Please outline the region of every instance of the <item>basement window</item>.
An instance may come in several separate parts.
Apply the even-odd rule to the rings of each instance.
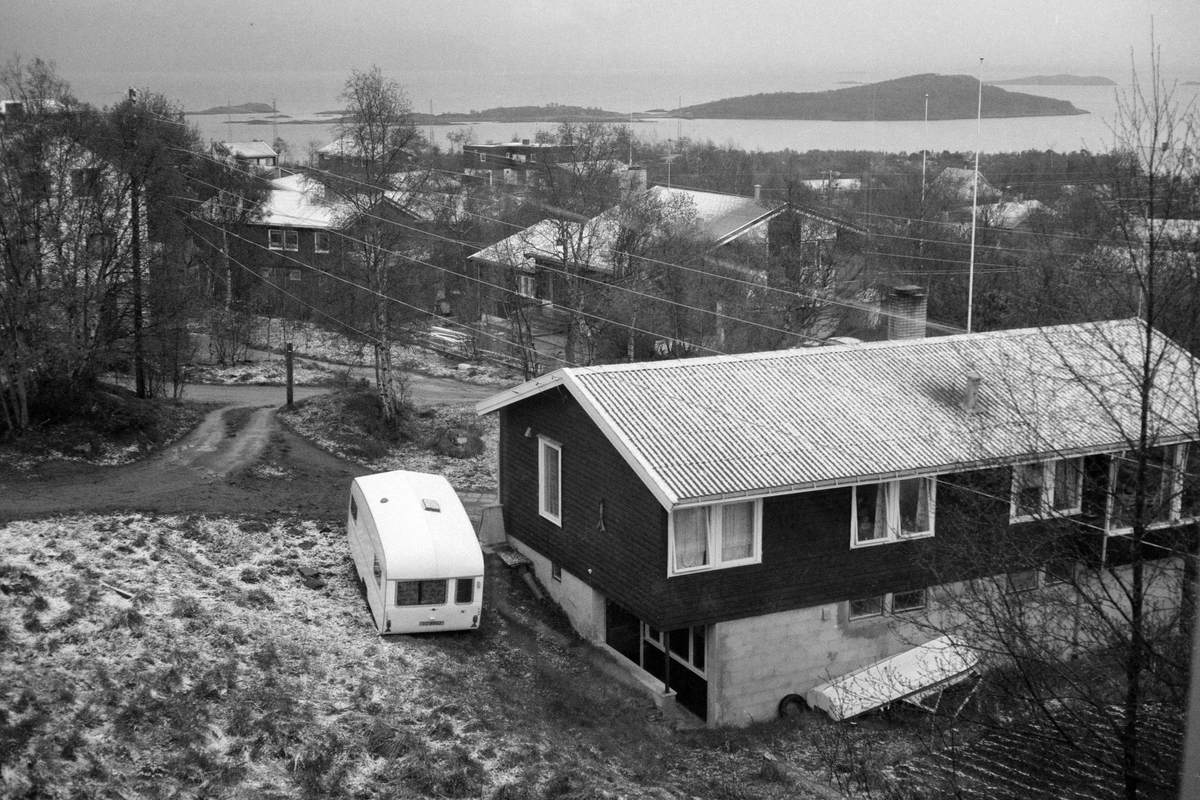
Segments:
[[[848,615],[850,620],[855,620],[879,616],[883,616],[884,606],[884,596],[879,596],[857,599],[849,601]]]
[[[893,614],[920,610],[925,608],[927,603],[925,589],[919,589],[915,590],[902,592],[897,592],[892,595],[891,609]]]

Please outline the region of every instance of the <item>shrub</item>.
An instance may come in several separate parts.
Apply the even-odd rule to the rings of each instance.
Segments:
[[[193,596],[187,595],[176,598],[170,615],[179,618],[186,618],[190,619],[200,617],[202,609],[199,600]]]

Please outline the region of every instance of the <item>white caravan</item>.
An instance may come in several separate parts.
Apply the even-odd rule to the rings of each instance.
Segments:
[[[478,628],[481,614],[484,566],[482,552],[471,522],[455,492],[444,476],[404,471],[394,471],[355,478],[351,486],[347,523],[348,539],[359,580],[363,587],[379,634],[399,634]]]

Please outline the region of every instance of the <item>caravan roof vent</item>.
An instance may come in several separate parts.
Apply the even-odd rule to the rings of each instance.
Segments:
[[[440,512],[440,505],[436,500],[430,499],[422,499],[422,505],[424,510],[432,512]]]

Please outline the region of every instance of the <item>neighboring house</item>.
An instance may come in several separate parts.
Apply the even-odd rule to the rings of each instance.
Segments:
[[[813,190],[824,193],[837,193],[856,192],[862,189],[862,178],[847,178],[833,177],[832,175],[827,178],[803,180],[799,183]]]
[[[527,138],[505,143],[471,144],[463,145],[463,173],[474,178],[485,180],[490,184],[528,184],[531,176],[545,169],[547,164],[552,164],[571,154],[572,148],[568,146],[535,142]]]
[[[231,157],[236,162],[245,166],[264,169],[271,168],[278,166],[278,153],[266,142],[258,140],[247,142],[213,142],[213,149],[214,155]]]
[[[951,203],[971,203],[975,198],[975,179],[978,175],[978,202],[983,203],[998,201],[1002,193],[990,184],[985,177],[971,169],[953,168],[945,168],[930,185],[931,193]]]
[[[1079,548],[1062,559],[1117,559],[1129,514],[1117,506],[1131,477],[1124,431],[1138,429],[1137,388],[1121,368],[1140,359],[1144,329],[1134,320],[679,360],[561,369],[498,394],[476,406],[479,413],[499,413],[499,495],[508,542],[532,560],[537,577],[584,637],[618,657],[640,678],[712,724],[740,724],[772,718],[783,699],[928,640],[905,616],[937,604],[928,558],[976,533],[977,522],[1038,542],[1040,512],[1082,521]],[[1200,448],[1184,446],[1197,438],[1197,419],[1180,400],[1197,398],[1197,364],[1182,350],[1156,335],[1163,357],[1153,413],[1164,483],[1200,471]],[[1163,508],[1158,523],[1169,528],[1199,514],[1200,494],[1189,483],[1180,502]],[[904,301],[919,301],[904,335],[922,335],[922,293],[911,291]],[[978,491],[979,485],[1002,486],[994,495]]]
[[[585,222],[578,223],[544,220],[469,256],[469,260],[484,268],[501,286],[506,275],[514,271],[518,274],[517,289],[520,296],[552,314],[558,284],[567,263],[577,270],[605,279],[621,278],[628,268],[631,221],[636,215],[627,213],[629,206],[620,204]],[[668,217],[676,215],[679,223],[693,226],[697,236],[713,251],[734,244],[766,249],[768,241],[768,223],[787,208],[782,204],[764,205],[760,200],[732,195],[658,186],[645,191],[634,203],[660,207]],[[507,293],[492,296],[489,306],[497,316],[506,316],[504,305],[512,300]]]
[[[293,302],[324,303],[331,296],[345,295],[349,290],[347,264],[356,243],[361,240],[363,225],[377,223],[395,226],[398,238],[419,239],[427,226],[440,216],[455,212],[457,200],[452,193],[458,183],[440,178],[431,181],[425,173],[398,173],[392,177],[395,189],[385,192],[379,202],[364,212],[348,199],[330,191],[324,183],[302,173],[274,179],[260,214],[242,228],[236,252],[282,296],[292,295]]]
[[[994,230],[1028,232],[1034,231],[1038,217],[1055,213],[1050,208],[1036,199],[1005,201],[978,205],[978,219],[980,228],[989,228]],[[958,222],[960,233],[969,237],[972,208],[968,206],[949,214],[950,221]]]
[[[369,166],[380,160],[384,153],[372,153],[364,150],[362,146],[350,136],[343,136],[316,150],[317,168],[321,170],[330,170],[361,169]],[[414,157],[412,152],[404,148],[388,153],[388,161],[399,166],[410,162]]]

